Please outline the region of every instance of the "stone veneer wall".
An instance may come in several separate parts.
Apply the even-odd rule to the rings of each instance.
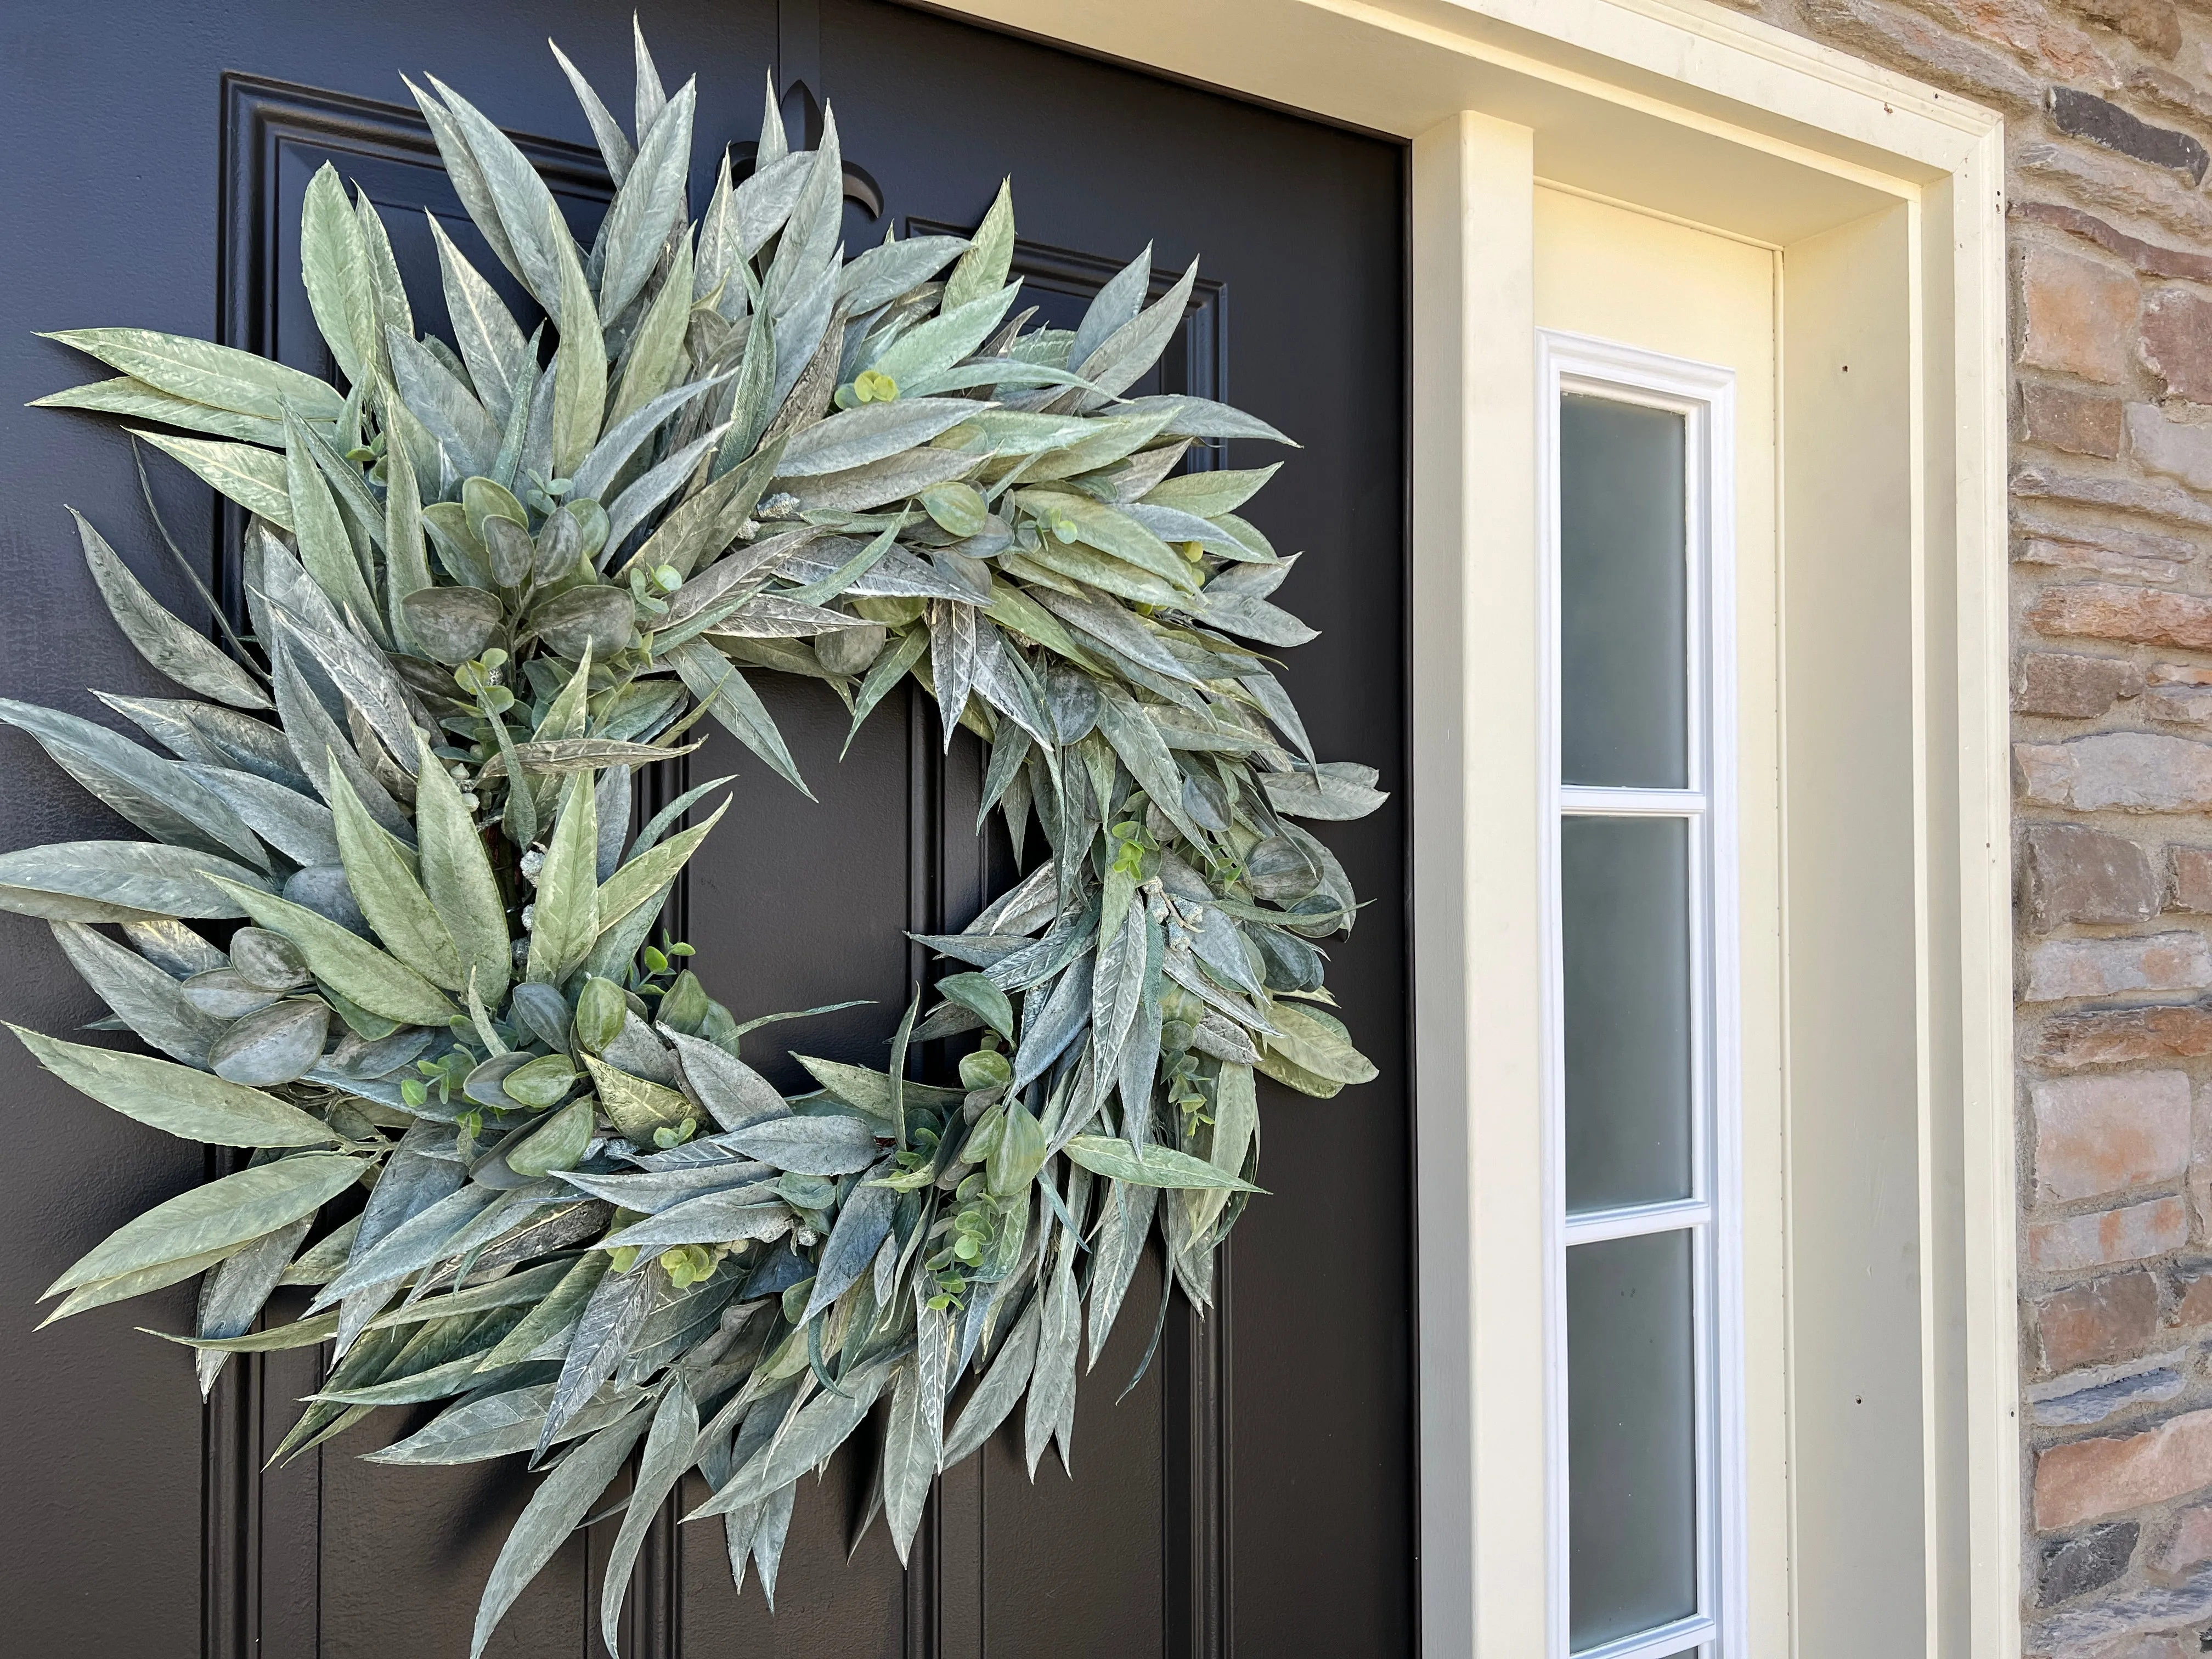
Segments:
[[[2178,1659],[2212,1649],[2212,0],[1729,0],[1737,9],[1995,106],[2007,117],[2013,404],[2011,483],[2022,1325],[2025,1651],[2052,1659]]]

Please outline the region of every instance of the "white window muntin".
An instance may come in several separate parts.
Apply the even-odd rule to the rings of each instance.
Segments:
[[[1571,1659],[1666,1659],[1691,1649],[1705,1659],[1745,1659],[1747,1613],[1740,1194],[1741,1090],[1735,804],[1735,376],[1733,371],[1580,335],[1538,331],[1544,671],[1541,684],[1546,820],[1546,1078],[1547,1499],[1553,1659],[1570,1659],[1567,1250],[1578,1244],[1681,1231],[1691,1238],[1697,1607],[1694,1615],[1575,1653]],[[1565,1035],[1559,834],[1565,817],[1661,817],[1686,822],[1689,845],[1691,1119],[1690,1192],[1680,1200],[1567,1214],[1565,1191]],[[1560,418],[1562,398],[1577,393],[1678,413],[1685,421],[1686,788],[1572,787],[1561,782],[1559,707]]]

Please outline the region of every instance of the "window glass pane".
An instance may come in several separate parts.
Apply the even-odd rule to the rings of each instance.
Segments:
[[[1695,1462],[1691,1240],[1686,1230],[1573,1246],[1567,1253],[1570,1494],[1570,1637],[1577,1650],[1656,1627],[1696,1612]]]
[[[1687,787],[1686,702],[1686,422],[1681,414],[1571,393],[1562,399],[1560,446],[1561,776],[1570,784],[1656,787]]]
[[[1691,1194],[1692,1137],[1691,964],[1687,821],[1680,818],[1566,817],[1560,830],[1565,1059],[1565,1189],[1570,1212],[1680,1199]]]

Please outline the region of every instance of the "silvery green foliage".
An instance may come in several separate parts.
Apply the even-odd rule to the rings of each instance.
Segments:
[[[38,1060],[94,1099],[174,1135],[252,1151],[247,1164],[130,1222],[55,1281],[56,1318],[209,1272],[195,1335],[204,1389],[231,1353],[334,1342],[335,1364],[282,1449],[296,1455],[384,1405],[453,1402],[380,1462],[561,1456],[501,1553],[478,1619],[476,1649],[641,1440],[640,1490],[656,1501],[697,1468],[740,1579],[750,1560],[771,1598],[795,1482],[887,1401],[879,1504],[903,1559],[933,1476],[1014,1416],[1031,1470],[1054,1439],[1069,1456],[1080,1349],[1094,1365],[1153,1234],[1194,1304],[1208,1304],[1214,1251],[1257,1188],[1256,1071],[1320,1097],[1375,1074],[1328,1008],[1319,941],[1350,928],[1356,902],[1342,868],[1299,821],[1355,818],[1380,803],[1369,768],[1320,761],[1263,653],[1311,636],[1272,596],[1291,567],[1237,511],[1273,471],[1178,470],[1208,440],[1287,440],[1250,416],[1191,397],[1127,398],[1180,321],[1196,268],[1149,302],[1150,250],[1104,286],[1076,331],[1036,327],[1011,272],[1014,216],[1003,191],[974,237],[893,240],[846,259],[835,120],[816,151],[791,151],[770,100],[752,175],[722,169],[700,220],[686,222],[693,88],[666,93],[640,40],[636,131],[628,133],[564,58],[618,189],[591,246],[576,243],[550,192],[492,123],[442,82],[414,89],[459,194],[495,254],[545,309],[553,333],[526,337],[479,270],[436,233],[453,341],[420,337],[377,212],[326,167],[307,191],[304,282],[346,391],[234,349],[131,328],[58,334],[118,374],[44,402],[111,412],[246,508],[248,636],[223,650],[161,607],[87,520],[76,521],[88,568],[125,635],[189,696],[108,699],[156,748],[71,715],[0,701],[0,714],[150,840],[69,842],[0,855],[0,907],[48,919],[70,962],[157,1057],[19,1034]],[[687,751],[709,717],[795,787],[805,787],[749,676],[761,670],[817,678],[861,720],[908,675],[987,747],[986,805],[1041,861],[961,933],[924,941],[957,966],[899,1024],[883,1071],[801,1056],[818,1088],[787,1100],[744,1060],[742,1024],[653,930],[672,884],[714,823],[678,827],[717,779],[629,836],[631,769]],[[969,1046],[955,1089],[908,1080],[909,1046],[949,1037]],[[633,1504],[606,1577],[608,1644],[649,1504]],[[313,1286],[306,1317],[252,1330],[278,1284]],[[321,1207],[356,1185],[370,1188],[357,1217],[318,1230]],[[218,949],[203,922],[241,922]]]

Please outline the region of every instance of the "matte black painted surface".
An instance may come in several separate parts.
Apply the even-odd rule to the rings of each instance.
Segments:
[[[719,1528],[659,1527],[640,1573],[626,1653],[766,1656],[1409,1655],[1415,1583],[1404,842],[1402,152],[1395,147],[872,0],[722,0],[644,8],[663,69],[701,76],[702,191],[713,141],[750,139],[778,33],[819,15],[819,45],[786,35],[786,61],[816,63],[852,157],[898,218],[972,224],[1005,173],[1015,173],[1024,270],[1054,314],[1152,238],[1163,281],[1203,252],[1200,299],[1163,384],[1232,397],[1306,444],[1251,512],[1281,549],[1312,549],[1283,598],[1326,632],[1291,656],[1286,678],[1324,754],[1373,761],[1397,797],[1375,818],[1326,830],[1371,907],[1331,967],[1349,1024],[1383,1076],[1328,1103],[1263,1086],[1267,1184],[1230,1247],[1221,1316],[1201,1324],[1175,1304],[1152,1373],[1116,1406],[1147,1339],[1159,1279],[1148,1263],[1108,1354],[1080,1394],[1073,1482],[1048,1460],[1033,1488],[1003,1443],[947,1476],[904,1575],[878,1527],[845,1559],[865,1458],[848,1451],[801,1498],[775,1616],[730,1591]],[[299,192],[326,154],[383,205],[426,326],[439,322],[422,206],[464,230],[396,75],[428,66],[556,165],[580,225],[605,194],[582,121],[541,41],[550,32],[625,106],[627,7],[392,0],[380,7],[20,0],[0,13],[0,221],[11,228],[0,299],[0,692],[101,717],[86,687],[155,691],[82,573],[61,504],[79,505],[180,611],[182,586],[160,568],[123,439],[96,420],[20,407],[95,371],[30,330],[125,322],[255,345],[320,370],[294,265]],[[29,1291],[13,1293],[0,1346],[0,1598],[8,1654],[358,1659],[464,1654],[475,1598],[526,1483],[507,1465],[424,1472],[359,1464],[374,1426],[285,1471],[257,1473],[313,1378],[305,1355],[234,1367],[203,1413],[184,1354],[130,1328],[186,1326],[190,1286],[30,1334]],[[964,737],[940,763],[933,711],[887,703],[839,764],[842,712],[816,686],[763,686],[820,804],[805,802],[723,738],[692,760],[698,778],[738,771],[738,803],[699,861],[685,924],[713,990],[743,1013],[865,995],[878,1005],[789,1030],[810,1051],[879,1062],[893,1008],[921,963],[897,927],[960,924],[1012,870],[1006,846],[972,836],[977,758]],[[112,1226],[204,1174],[204,1156],[72,1097],[16,1056],[0,1179],[0,1247],[15,1286],[43,1283]],[[568,1550],[507,1619],[495,1652],[591,1654],[604,1527]],[[24,738],[0,731],[0,848],[117,831]],[[62,1032],[98,1012],[35,922],[0,916],[0,1015]],[[196,555],[213,549],[219,519],[206,492],[155,457],[162,511]],[[883,223],[849,208],[853,246],[878,240]]]

